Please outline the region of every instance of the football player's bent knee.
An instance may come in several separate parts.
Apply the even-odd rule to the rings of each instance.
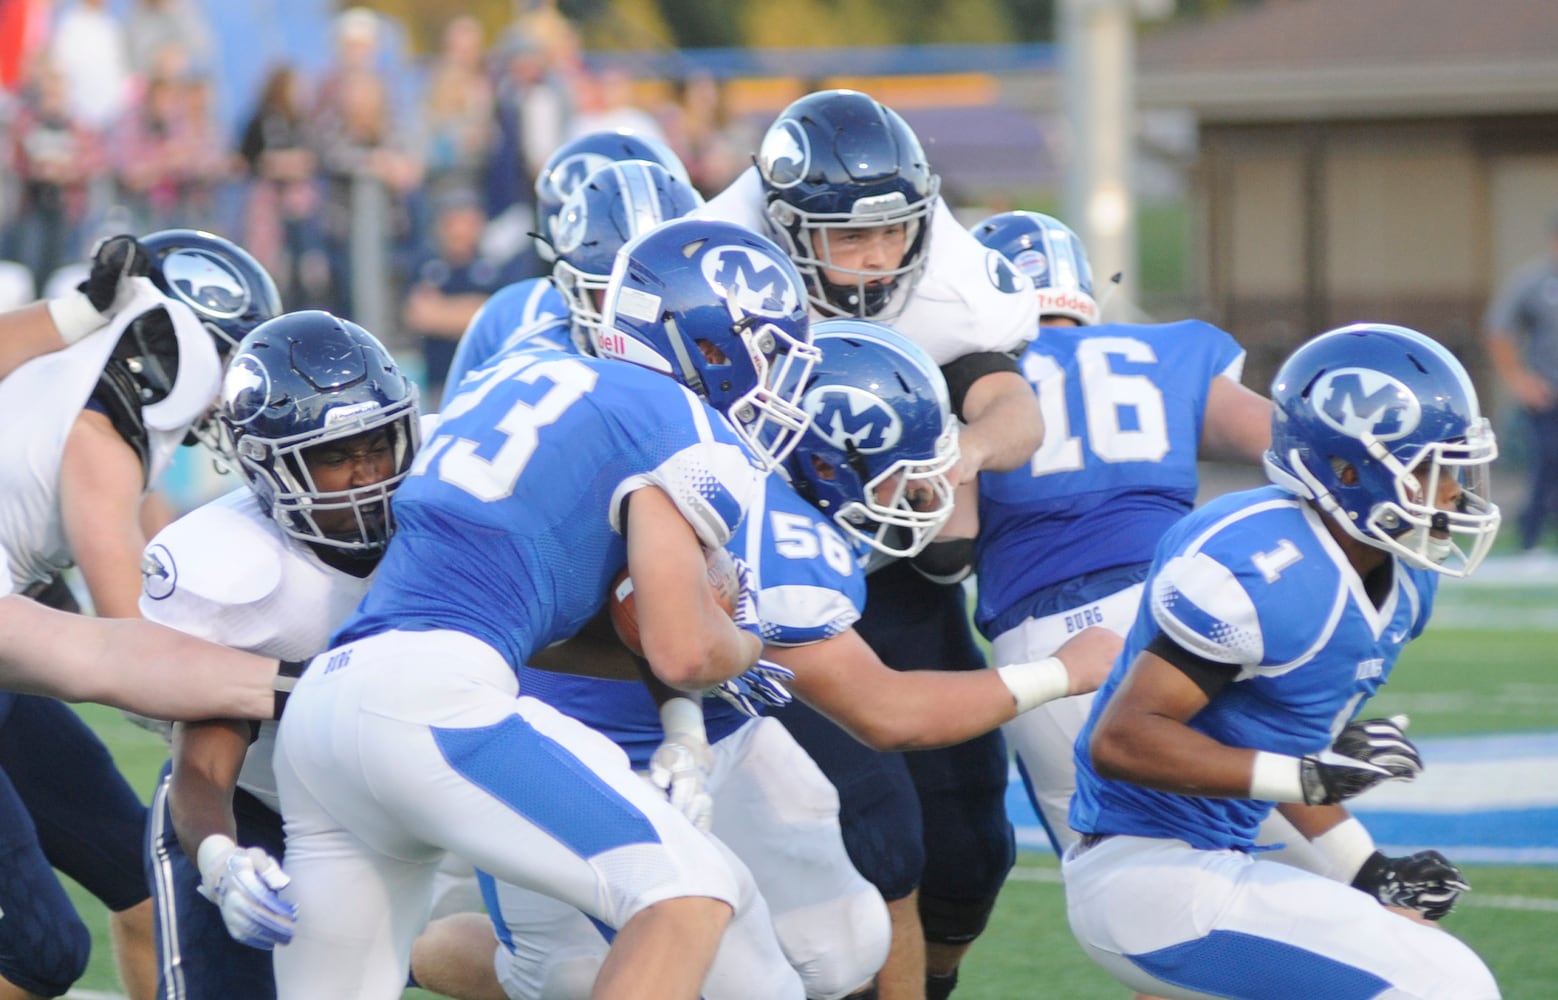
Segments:
[[[952,945],[967,944],[975,940],[985,929],[997,900],[995,895],[974,899],[957,899],[929,896],[922,890],[919,900],[919,908],[925,939],[930,942]]]
[[[859,893],[842,905],[847,912],[837,933],[831,933],[804,957],[797,955],[792,947],[794,941],[781,931],[781,940],[802,978],[807,996],[813,1000],[828,1000],[857,995],[861,988],[870,984],[887,959],[892,937],[891,922],[887,906],[874,888]]]
[[[91,947],[91,935],[83,922],[73,913],[61,914],[56,910],[45,912],[28,912],[15,906],[5,911],[3,932],[0,936],[0,977],[25,991],[46,997],[54,997],[64,995],[85,972]]]

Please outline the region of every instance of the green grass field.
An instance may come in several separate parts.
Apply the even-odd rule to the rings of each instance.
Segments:
[[[1558,588],[1450,583],[1441,592],[1438,618],[1443,624],[1410,647],[1375,706],[1382,713],[1409,712],[1414,734],[1441,735],[1558,730],[1558,681],[1551,653],[1558,631],[1512,625],[1511,621],[1541,621],[1548,609],[1558,608]],[[1087,960],[1075,945],[1065,921],[1063,894],[1054,859],[1045,854],[1025,853],[1007,886],[989,930],[972,951],[956,996],[962,1000],[1011,1000],[1028,997],[1086,1000],[1122,1000],[1127,994]],[[1507,1000],[1552,1000],[1558,990],[1558,867],[1466,866],[1474,890],[1444,925],[1472,945],[1495,971]],[[123,721],[115,711],[88,706],[81,711],[110,746],[133,785],[147,797],[164,755],[158,738]],[[77,988],[101,991],[117,990],[101,907],[77,889],[78,906],[94,930],[95,947],[90,968]],[[412,990],[407,997],[432,996]]]

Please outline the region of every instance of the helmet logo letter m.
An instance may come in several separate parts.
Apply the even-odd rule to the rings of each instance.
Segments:
[[[898,413],[877,396],[852,386],[826,385],[809,392],[801,404],[812,419],[814,431],[842,450],[848,450],[850,445],[864,453],[876,453],[895,447],[902,437],[903,427]]]
[[[774,261],[756,251],[740,246],[721,246],[705,255],[700,264],[706,280],[744,313],[773,317],[788,317],[799,308],[799,293],[794,283]]]
[[[1366,433],[1382,441],[1393,440],[1414,432],[1421,420],[1421,405],[1415,394],[1402,382],[1384,372],[1363,368],[1344,368],[1326,372],[1317,382],[1311,395],[1317,414],[1327,425],[1348,436],[1361,439]]]

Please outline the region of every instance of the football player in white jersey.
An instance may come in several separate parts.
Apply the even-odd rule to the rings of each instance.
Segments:
[[[1424,766],[1403,732],[1404,718],[1357,720],[1360,706],[1386,682],[1405,644],[1425,630],[1440,577],[1471,574],[1491,546],[1501,517],[1485,491],[1497,444],[1465,369],[1442,345],[1412,330],[1381,324],[1360,324],[1324,333],[1295,350],[1273,378],[1271,446],[1264,461],[1271,486],[1214,499],[1167,530],[1149,570],[1140,611],[1076,744],[1077,788],[1068,819],[1080,836],[1062,863],[1071,927],[1085,951],[1109,973],[1137,991],[1173,998],[1413,997],[1422,1000],[1496,1000],[1500,991],[1485,964],[1461,942],[1427,922],[1445,916],[1466,884],[1459,870],[1436,851],[1386,858],[1341,803],[1385,780],[1411,780]],[[1253,860],[1258,826],[1275,805],[1329,861],[1325,874]]]
[[[970,485],[979,471],[1016,469],[1029,459],[1042,438],[1043,422],[1037,400],[1013,360],[1039,330],[1031,282],[1000,255],[978,244],[951,215],[917,136],[898,114],[861,92],[833,89],[806,95],[785,109],[766,131],[754,165],[706,205],[700,215],[737,222],[767,234],[785,247],[806,278],[814,315],[870,318],[888,322],[941,365],[962,430],[958,482]],[[851,812],[861,797],[844,792],[845,826],[875,826],[859,843],[881,845],[855,862],[890,900],[896,941],[881,983],[885,1000],[917,1000],[927,988],[935,998],[950,995],[961,955],[982,929],[1016,853],[1004,807],[1007,755],[998,730],[955,747],[915,754],[911,761],[863,759],[848,734],[818,726],[797,736],[841,790],[849,783],[884,805],[870,817]],[[986,663],[969,627],[963,590],[921,575],[904,560],[873,569],[860,633],[894,669],[982,669]],[[928,576],[940,577],[938,565],[926,563]]]
[[[143,495],[167,467],[177,447],[202,428],[220,379],[220,355],[250,327],[280,311],[274,284],[250,254],[218,236],[189,230],[167,230],[133,241],[119,239],[104,245],[84,291],[46,307],[56,329],[72,346],[28,361],[0,382],[0,412],[24,432],[0,436],[0,548],[6,552],[8,592],[39,593],[72,561],[78,566],[100,617],[137,617]],[[146,809],[116,770],[104,746],[65,706],[51,699],[0,695],[0,854],[4,859],[0,880],[0,979],[33,996],[64,993],[85,964],[89,937],[50,870],[50,859],[108,905],[122,979],[133,1000],[152,997],[156,978],[150,901],[138,859]],[[97,329],[78,337],[96,316]]]
[[[408,470],[419,439],[416,390],[377,339],[357,325],[320,311],[289,313],[259,326],[240,343],[225,376],[217,418],[246,485],[184,516],[158,534],[144,551],[141,607],[144,617],[218,643],[285,660],[305,660],[327,647],[329,636],[364,595],[393,525],[388,498]],[[174,726],[172,757],[153,797],[145,863],[156,904],[160,989],[162,1000],[271,998],[276,994],[269,949],[290,939],[293,912],[276,891],[285,884],[282,826],[271,763],[276,725],[217,719]]]

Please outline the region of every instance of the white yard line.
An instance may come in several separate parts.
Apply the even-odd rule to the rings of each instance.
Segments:
[[[1480,895],[1474,890],[1462,896],[1459,905],[1483,908],[1539,912],[1558,913],[1558,898],[1502,895]],[[1055,868],[1019,867],[1012,869],[1008,876],[1009,881],[1061,884],[1061,872]]]

